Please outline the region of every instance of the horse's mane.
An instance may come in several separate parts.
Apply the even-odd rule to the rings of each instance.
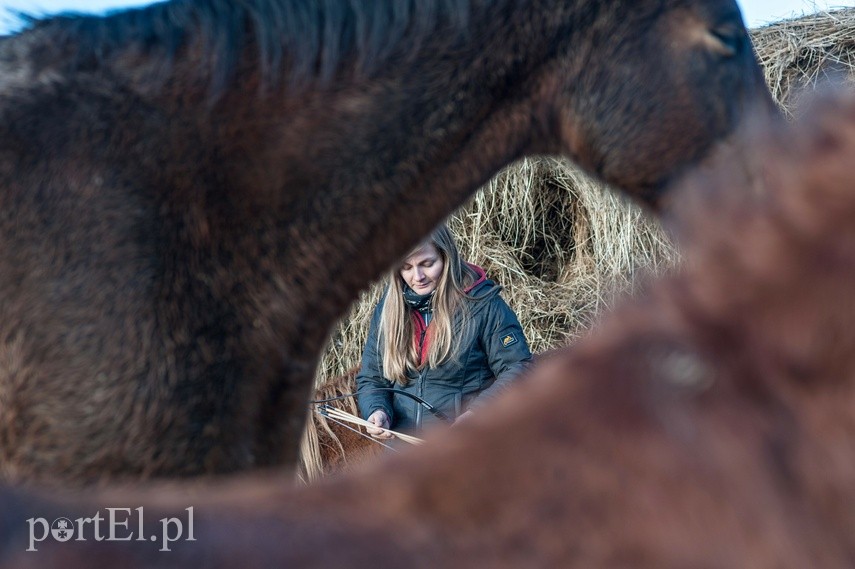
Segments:
[[[360,73],[369,75],[384,64],[393,53],[405,56],[416,53],[426,39],[439,32],[459,34],[464,32],[468,23],[471,0],[175,0],[139,8],[113,11],[104,16],[67,13],[41,19],[27,17],[31,28],[48,31],[52,39],[61,38],[77,52],[76,61],[100,61],[119,51],[134,48],[148,54],[158,54],[171,62],[178,50],[196,36],[201,34],[214,88],[222,87],[234,69],[241,51],[252,42],[256,45],[261,71],[266,82],[277,82],[285,69],[289,83],[300,84],[309,79],[329,80],[347,58],[356,57],[352,63]]]
[[[347,463],[347,451],[327,420],[313,410],[309,415],[300,445],[299,468],[298,475],[304,482],[308,482],[319,479],[325,472],[329,465],[325,464],[325,455],[333,454],[341,458],[343,462]],[[360,367],[355,367],[340,376],[327,379],[316,386],[312,396],[312,400],[322,400],[355,393],[356,389],[355,379]],[[354,398],[345,398],[332,403],[337,407],[355,415],[360,414]],[[327,453],[322,449],[323,445],[327,447]]]

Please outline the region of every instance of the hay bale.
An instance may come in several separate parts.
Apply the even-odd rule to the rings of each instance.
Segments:
[[[778,22],[753,30],[751,34],[757,56],[764,70],[766,80],[775,98],[785,112],[791,115],[798,106],[801,95],[827,83],[852,85],[855,81],[855,8],[847,8]]]
[[[449,226],[457,239],[463,258],[484,268],[489,276],[504,286],[503,296],[519,317],[533,351],[538,352],[565,345],[588,329],[597,315],[618,293],[632,288],[640,272],[654,272],[674,263],[677,255],[656,222],[643,215],[641,209],[583,174],[567,160],[553,158],[523,159],[505,169],[479,191],[471,201],[449,219]],[[334,331],[317,374],[318,385],[359,364],[371,313],[382,292],[382,284],[377,283],[364,293]]]

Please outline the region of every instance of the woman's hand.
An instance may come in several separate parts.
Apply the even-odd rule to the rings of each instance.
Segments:
[[[382,410],[378,409],[369,416],[367,420],[378,428],[366,427],[368,434],[377,439],[389,439],[393,437],[393,435],[380,429],[391,429],[391,424],[388,415]]]

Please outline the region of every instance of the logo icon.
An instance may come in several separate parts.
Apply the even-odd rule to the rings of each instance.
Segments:
[[[502,339],[502,343],[503,347],[507,347],[516,343],[517,339],[514,334],[506,334]]]
[[[74,527],[72,521],[67,518],[56,518],[51,525],[51,534],[57,541],[64,542],[70,540],[74,534]]]

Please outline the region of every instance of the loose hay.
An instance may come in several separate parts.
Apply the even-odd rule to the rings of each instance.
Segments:
[[[533,351],[538,352],[568,344],[589,327],[598,312],[620,292],[631,288],[639,271],[656,271],[675,262],[676,254],[657,224],[645,217],[638,206],[630,204],[581,173],[568,161],[551,158],[523,159],[506,169],[479,191],[470,203],[449,219],[449,226],[457,239],[463,258],[484,268],[489,276],[504,286],[503,297],[517,313]],[[317,376],[319,383],[341,374],[359,364],[371,313],[382,292],[382,284],[375,284],[354,306],[332,335]]]
[[[826,84],[839,84],[852,85],[855,79],[855,8],[847,8],[774,23],[752,31],[752,37],[757,55],[772,93],[783,109],[789,114],[798,106],[800,95]]]
[[[591,179],[566,160],[554,158],[523,159],[506,169],[475,194],[473,200],[449,219],[449,226],[457,239],[463,258],[484,268],[489,276],[505,287],[502,295],[517,314],[534,353],[568,344],[589,328],[599,312],[610,304],[617,294],[631,289],[639,274],[658,271],[675,263],[676,253],[655,220],[644,215],[641,209]],[[383,283],[375,283],[355,304],[333,332],[316,375],[316,386],[321,387],[359,365],[371,314],[382,293]],[[326,470],[317,450],[317,432],[331,432],[321,417],[312,415],[301,446],[301,478],[306,481],[314,480]]]

